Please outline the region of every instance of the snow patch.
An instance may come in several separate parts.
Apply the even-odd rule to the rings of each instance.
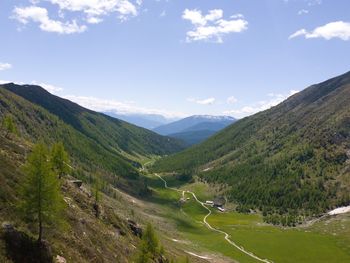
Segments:
[[[341,207],[335,209],[327,213],[330,215],[333,215],[342,214],[350,212],[350,204],[349,206]]]

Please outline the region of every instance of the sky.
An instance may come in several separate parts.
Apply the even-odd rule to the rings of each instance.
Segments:
[[[11,82],[41,85],[52,93],[69,99],[97,111],[116,111],[123,113],[161,114],[167,117],[182,117],[196,114],[229,115],[240,118],[268,108],[282,101],[291,95],[311,85],[346,72],[350,70],[350,0],[138,0],[5,0],[0,2],[0,82]]]

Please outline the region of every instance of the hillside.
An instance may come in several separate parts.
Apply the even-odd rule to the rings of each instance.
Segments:
[[[221,130],[236,121],[234,118],[227,116],[220,116],[198,115],[194,115],[156,128],[154,131],[160,134],[164,135],[184,141],[187,145],[191,145],[199,143],[210,137],[218,131]]]
[[[93,202],[89,186],[84,183],[82,187],[78,188],[67,179],[62,184],[62,192],[67,203],[64,213],[66,220],[66,225],[60,229],[56,228],[50,228],[50,231],[45,230],[45,239],[50,242],[53,257],[59,255],[65,258],[69,262],[117,262],[128,262],[135,252],[135,248],[139,243],[139,238],[133,235],[128,226],[125,216],[119,213],[120,205],[116,200],[103,194],[103,202],[101,206],[103,210],[103,215],[100,221],[95,217],[93,207]],[[17,251],[15,246],[2,237],[5,224],[9,224],[23,232],[29,233],[31,237],[36,235],[36,230],[24,223],[16,208],[18,204],[18,191],[19,187],[23,182],[24,175],[21,168],[25,160],[26,152],[30,152],[31,144],[24,139],[11,137],[11,139],[4,137],[2,131],[0,131],[0,220],[2,225],[0,232],[0,262],[38,262],[36,258],[30,258],[33,254],[29,251]],[[20,239],[18,238],[15,244],[20,244]],[[107,238],[110,242],[104,242]]]
[[[171,138],[160,136],[152,132],[102,114],[91,111],[67,100],[55,96],[38,86],[8,84],[0,86],[0,115],[11,114],[18,125],[22,136],[29,141],[34,142],[40,140],[50,144],[55,141],[62,141],[72,157],[77,166],[92,171],[100,167],[108,173],[108,181],[129,191],[139,191],[138,185],[142,183],[137,180],[139,163],[146,156],[168,154],[182,149],[181,143]],[[130,180],[135,181],[135,187],[131,188],[127,186]]]
[[[153,219],[142,209],[149,208],[144,205],[140,208],[141,199],[152,195],[144,177],[140,172],[140,162],[152,155],[166,153],[167,149],[179,147],[176,141],[112,118],[90,111],[70,102],[51,95],[39,87],[11,85],[0,86],[0,224],[0,262],[31,263],[38,262],[37,241],[38,231],[19,210],[21,187],[27,180],[23,167],[36,142],[43,142],[50,148],[55,142],[62,141],[70,157],[70,172],[60,179],[60,190],[65,201],[62,217],[64,221],[63,225],[44,225],[44,246],[51,248],[41,250],[53,257],[67,260],[58,262],[133,262],[142,244],[140,237],[148,222],[154,224]],[[165,246],[166,256],[163,249],[158,259],[154,258],[149,262],[168,262],[167,256],[173,259],[185,257],[184,252],[175,248],[169,247],[163,237],[159,235],[160,242]],[[10,115],[18,129],[18,134],[8,131],[3,121]],[[126,144],[119,147],[118,136],[131,136],[125,138]],[[98,141],[107,134],[111,137],[106,141]],[[156,145],[149,148],[151,142]],[[17,96],[13,91],[23,96]]]
[[[230,188],[227,194],[231,200],[239,204],[238,210],[246,211],[250,208],[262,210],[267,221],[287,220],[280,215],[292,215],[288,220],[295,220],[295,213],[306,216],[319,214],[331,208],[350,203],[349,189],[350,128],[350,72],[340,76],[310,87],[301,92],[294,95],[275,107],[238,121],[201,144],[188,149],[182,152],[158,161],[153,168],[156,171],[175,171],[196,174],[209,182],[228,184]]]
[[[73,127],[77,130],[108,148],[112,147],[116,150],[126,152],[130,154],[138,154],[142,155],[153,154],[167,154],[181,150],[181,143],[158,135],[145,129],[140,128],[123,121],[89,110],[67,100],[58,97],[51,94],[39,86],[25,85],[5,84],[4,88],[20,96],[33,103],[43,107],[51,113],[57,116],[65,122]]]

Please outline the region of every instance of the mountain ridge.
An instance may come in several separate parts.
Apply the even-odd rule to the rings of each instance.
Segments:
[[[220,130],[223,129],[236,121],[236,119],[232,117],[228,116],[222,116],[200,115],[194,115],[159,127],[152,130],[158,133],[181,140],[185,142],[189,145],[197,144],[203,141],[213,135]]]
[[[350,147],[350,76],[350,72],[312,86],[292,96],[282,103],[267,110],[242,119],[200,144],[192,147],[180,153],[165,158],[157,162],[154,167],[154,171],[175,171],[196,174],[209,182],[227,183],[230,187],[228,194],[231,200],[236,202],[243,207],[258,208],[263,209],[269,216],[278,213],[286,213],[290,209],[306,215],[310,213],[319,213],[329,208],[350,202],[350,198],[347,191],[350,187],[345,178],[349,175],[350,169],[347,163],[348,158],[346,154]]]

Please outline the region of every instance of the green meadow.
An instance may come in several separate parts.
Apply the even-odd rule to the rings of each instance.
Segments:
[[[341,223],[336,221],[326,224],[322,221],[309,227],[284,228],[265,224],[260,214],[243,214],[235,212],[220,213],[214,208],[207,221],[213,226],[230,234],[232,241],[261,258],[275,262],[298,263],[322,262],[327,263],[343,263],[350,262],[350,248],[346,244],[350,244],[350,238],[346,232],[342,232],[342,228],[337,226]],[[191,198],[183,205],[178,204],[182,193],[167,189],[159,179],[150,178],[150,183],[154,193],[151,201],[160,205],[163,211],[161,216],[165,217],[175,223],[178,237],[181,237],[186,245],[180,244],[184,250],[194,250],[205,255],[211,255],[212,259],[218,253],[239,262],[259,262],[238,250],[225,241],[223,234],[217,233],[207,228],[202,221],[207,212],[204,208],[197,203],[189,193],[185,196]],[[176,181],[171,177],[165,178],[168,182],[168,186],[177,187],[182,190],[190,190],[196,193],[202,201],[211,198],[209,190],[206,185],[198,183],[192,184],[182,184]],[[349,218],[341,220],[342,224],[349,223]]]

